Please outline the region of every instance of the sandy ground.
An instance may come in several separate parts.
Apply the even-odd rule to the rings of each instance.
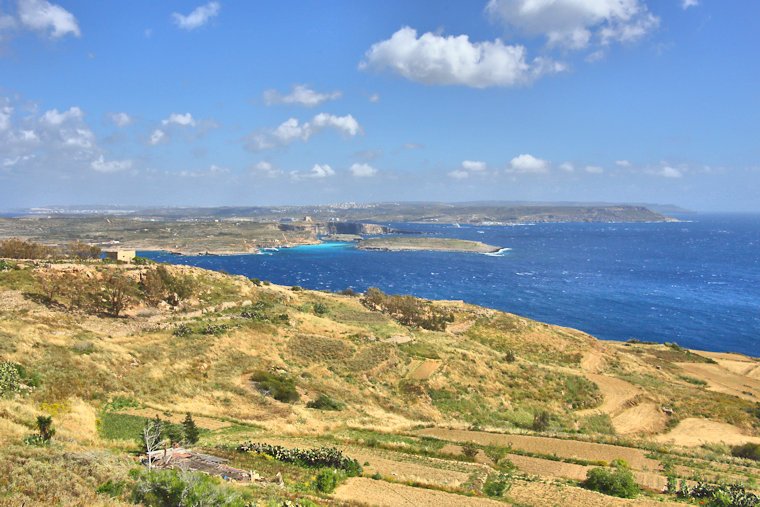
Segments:
[[[644,434],[652,434],[661,432],[665,427],[667,421],[667,417],[662,411],[658,405],[652,402],[644,402],[627,409],[612,418],[613,425],[617,433],[621,435]]]
[[[484,445],[500,445],[505,446],[511,444],[514,448],[536,453],[549,454],[554,454],[560,457],[610,462],[621,457],[634,469],[644,471],[657,471],[659,467],[659,462],[645,457],[644,452],[638,449],[612,445],[523,435],[514,435],[480,432],[464,430],[452,430],[441,428],[429,428],[417,431],[418,434],[459,442],[473,442]]]
[[[386,477],[401,481],[413,481],[428,484],[447,486],[458,486],[464,484],[473,472],[478,472],[480,468],[476,465],[472,465],[472,472],[469,473],[455,470],[449,470],[432,466],[404,461],[395,460],[390,456],[380,457],[377,452],[366,452],[354,447],[347,451],[352,458],[356,459],[361,463],[370,463],[363,468],[367,474],[371,475],[377,472]],[[432,459],[427,460],[423,457],[416,457],[421,461],[427,461],[431,464],[447,464],[442,460],[435,460],[441,463],[434,463]]]
[[[505,507],[504,503],[490,499],[469,497],[447,492],[418,488],[400,484],[389,483],[384,481],[364,478],[351,478],[339,486],[333,495],[336,499],[344,501],[354,501],[359,500],[373,506],[386,507],[460,507],[496,506]]]
[[[691,418],[683,419],[673,430],[665,434],[656,436],[654,439],[659,442],[670,443],[686,447],[694,447],[699,446],[705,443],[724,443],[730,445],[737,445],[749,442],[760,443],[760,437],[756,437],[744,435],[738,427],[725,423],[713,421],[707,419]]]
[[[731,362],[729,367],[725,367],[720,364],[694,363],[675,363],[683,369],[686,374],[703,380],[708,383],[708,388],[714,391],[737,396],[744,399],[755,402],[760,401],[760,378],[739,374],[734,371],[737,365],[736,362]],[[754,372],[750,367],[750,373]],[[746,366],[751,367],[751,363]]]
[[[428,378],[440,367],[441,361],[432,359],[425,359],[420,365],[415,368],[409,376],[410,379],[415,380],[424,380]]]

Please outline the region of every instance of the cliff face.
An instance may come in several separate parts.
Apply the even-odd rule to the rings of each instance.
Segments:
[[[384,234],[392,232],[392,229],[388,227],[375,224],[370,224],[351,222],[332,222],[327,224],[328,234],[345,234],[368,235]]]

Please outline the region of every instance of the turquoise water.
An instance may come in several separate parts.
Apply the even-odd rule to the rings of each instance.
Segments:
[[[539,224],[531,226],[471,226],[392,224],[405,230],[415,230],[432,237],[452,237],[480,241],[508,249],[496,255],[437,252],[389,252],[356,250],[351,243],[333,243],[268,251],[261,255],[211,256],[175,256],[158,252],[141,252],[145,256],[161,261],[193,265],[314,289],[335,291],[350,287],[361,292],[372,285],[391,293],[406,293],[433,299],[459,299],[557,324],[581,329],[603,339],[667,341],[705,350],[733,350],[760,357],[760,215],[698,215],[689,217],[690,222],[638,224]]]

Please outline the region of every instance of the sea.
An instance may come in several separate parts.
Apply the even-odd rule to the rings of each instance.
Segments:
[[[329,243],[265,251],[260,254],[220,256],[178,256],[163,252],[139,252],[143,256],[162,262],[197,266],[316,290],[337,291],[348,288],[361,292],[372,286],[392,294],[409,294],[428,299],[460,300],[513,313],[545,322],[579,329],[602,339],[623,341],[634,338],[645,341],[672,342],[691,348],[714,351],[732,351],[760,357],[760,215],[740,214],[688,214],[678,222],[642,223],[546,223],[518,226],[396,223],[386,225],[427,236],[475,240],[503,248],[496,254],[455,253],[422,251],[408,252],[367,251],[356,249],[352,243]]]

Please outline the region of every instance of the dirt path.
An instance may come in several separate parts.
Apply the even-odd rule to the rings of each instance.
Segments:
[[[609,414],[612,417],[635,405],[638,399],[642,397],[645,393],[642,389],[618,378],[598,374],[586,373],[586,377],[598,386],[604,397],[602,405],[594,409],[590,409],[578,412],[579,415],[586,415],[600,412]]]
[[[612,445],[535,436],[502,434],[461,430],[452,430],[441,428],[428,428],[415,432],[418,434],[458,442],[473,442],[483,445],[496,445],[507,446],[511,444],[515,449],[544,454],[555,454],[559,457],[611,462],[615,459],[621,458],[627,461],[633,469],[643,471],[657,471],[659,467],[659,462],[646,458],[643,451],[638,449]]]
[[[681,421],[674,429],[664,435],[659,435],[654,439],[659,442],[667,442],[686,447],[694,447],[699,446],[705,443],[718,443],[722,442],[731,445],[738,445],[750,442],[755,443],[760,443],[760,437],[756,437],[744,435],[739,427],[728,424],[706,419],[692,418],[688,418]]]
[[[381,507],[443,507],[448,506],[455,507],[478,507],[483,506],[504,507],[505,503],[490,499],[470,497],[436,490],[418,488],[410,486],[365,478],[351,478],[339,486],[332,496],[340,501],[354,502],[358,499],[370,505]]]

